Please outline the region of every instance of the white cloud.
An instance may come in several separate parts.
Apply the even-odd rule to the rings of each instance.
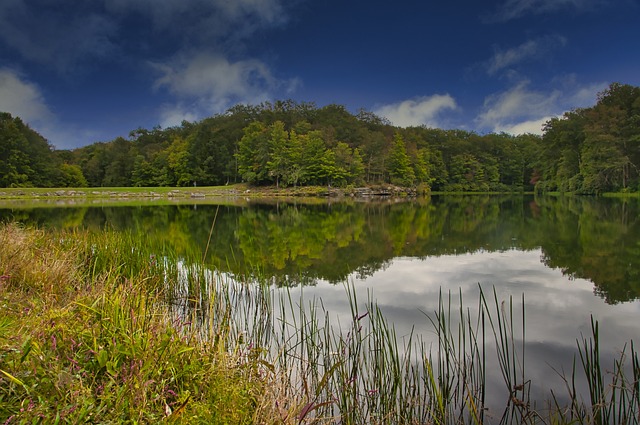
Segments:
[[[35,5],[23,0],[8,0],[0,3],[0,40],[28,60],[51,67],[60,72],[67,72],[74,64],[89,58],[104,57],[114,52],[116,48],[112,41],[117,29],[115,23],[108,17],[89,9],[88,3],[83,2],[70,9],[64,0],[55,0]],[[72,9],[73,13],[61,12]]]
[[[287,21],[284,4],[287,0],[111,0],[71,2],[67,0],[3,0],[0,4],[0,41],[25,59],[50,67],[62,73],[75,70],[78,65],[91,64],[92,59],[138,60],[141,54],[149,54],[149,49],[161,39],[164,51],[154,53],[170,56],[186,44],[194,48],[203,47],[229,50],[241,46],[243,40],[261,29],[281,25]]]
[[[163,36],[172,36],[181,39],[188,39],[190,43],[216,45],[243,40],[260,29],[281,25],[288,19],[283,3],[288,0],[165,0],[103,0],[107,11],[116,19],[133,13],[150,22],[157,31],[162,31]],[[150,33],[150,37],[155,37],[158,33]]]
[[[574,93],[572,93],[570,100],[571,104],[575,105],[575,107],[583,107],[590,106],[595,104],[597,100],[597,95],[608,87],[610,83],[603,82],[599,82],[576,88]]]
[[[544,58],[551,51],[564,46],[567,42],[565,38],[557,35],[550,35],[548,36],[526,41],[526,42],[516,47],[505,50],[497,50],[492,58],[486,64],[488,74],[492,75],[501,70],[506,69],[523,62],[532,61],[538,61]]]
[[[558,113],[558,101],[561,95],[560,91],[556,90],[546,93],[533,91],[528,88],[529,82],[524,80],[505,92],[492,95],[485,99],[483,111],[476,119],[481,128],[487,128],[491,131],[499,132],[503,131],[512,132],[517,129],[526,128],[530,129],[539,121]],[[532,133],[541,134],[542,130],[540,128]]]
[[[457,105],[453,97],[448,94],[443,95],[435,95],[428,97],[423,97],[412,100],[407,100],[400,102],[381,106],[375,109],[373,113],[387,118],[396,126],[404,127],[424,125],[434,127],[438,127],[438,118],[441,112],[445,110],[453,110],[457,109]]]
[[[503,132],[516,135],[521,134],[526,134],[528,133],[540,135],[542,134],[542,130],[547,121],[553,118],[553,116],[545,116],[545,117],[533,120],[521,122],[513,124],[498,124],[494,129],[495,132]]]
[[[484,19],[486,23],[504,22],[530,14],[538,14],[549,13],[568,8],[578,11],[590,10],[599,5],[606,3],[602,0],[507,0],[497,11],[492,14],[485,17]]]
[[[536,92],[528,89],[529,81],[524,81],[519,83],[514,87],[504,92],[492,95],[485,99],[484,106],[484,111],[478,118],[478,122],[483,126],[495,126],[509,119],[545,115],[548,111],[554,107],[560,95],[559,91],[548,93]]]
[[[53,119],[53,115],[46,103],[38,86],[23,79],[20,75],[13,71],[5,68],[0,68],[0,111],[11,113],[14,116],[20,117],[23,121],[34,124],[47,122]]]
[[[231,62],[225,57],[215,54],[197,54],[195,57],[182,58],[174,63],[166,65],[157,65],[157,69],[161,71],[164,75],[156,81],[155,86],[168,88],[170,92],[180,96],[210,96],[222,99],[232,97],[244,97],[251,93],[255,93],[273,84],[274,79],[265,64],[256,60],[242,60],[235,62]]]
[[[537,91],[529,88],[530,81],[521,81],[514,86],[505,91],[488,96],[485,100],[482,113],[475,120],[481,129],[496,132],[505,132],[513,134],[531,133],[536,134],[541,134],[544,123],[553,117],[562,115],[566,111],[580,107],[586,107],[594,105],[596,101],[596,94],[608,85],[604,83],[594,83],[586,85],[579,85],[575,80],[575,76],[561,77],[551,83],[558,87],[543,91]]]
[[[196,105],[190,108],[181,102],[176,103],[178,104],[166,104],[161,107],[160,116],[160,125],[163,127],[171,127],[180,125],[184,121],[188,121],[192,122],[198,120],[200,116],[197,111],[199,109]]]
[[[68,149],[83,145],[95,139],[96,133],[92,131],[68,125],[61,126],[56,116],[50,109],[38,86],[16,72],[6,68],[0,68],[0,112],[10,112],[14,117],[18,117],[25,123],[45,137],[58,149]]]
[[[104,4],[109,12],[120,14],[134,12],[150,17],[155,25],[162,27],[173,26],[176,19],[180,20],[188,16],[196,17],[200,20],[209,21],[214,18],[220,22],[228,22],[228,26],[248,20],[268,25],[284,22],[286,16],[284,12],[283,0],[165,0],[161,1],[153,0],[104,0]]]
[[[200,53],[188,57],[184,56],[169,64],[154,64],[155,68],[163,75],[155,81],[155,89],[166,89],[180,101],[174,106],[165,105],[162,115],[165,122],[173,122],[177,119],[192,119],[206,115],[222,112],[235,103],[258,103],[269,99],[274,92],[281,89],[289,92],[298,84],[297,80],[279,80],[273,76],[268,66],[259,60],[251,59],[233,62],[218,54],[210,53]]]

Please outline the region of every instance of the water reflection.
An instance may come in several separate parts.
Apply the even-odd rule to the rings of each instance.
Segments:
[[[319,279],[337,284],[352,275],[362,278],[373,276],[399,257],[424,259],[446,255],[456,255],[455,262],[461,264],[466,260],[463,254],[504,251],[514,249],[521,251],[541,250],[538,260],[548,267],[560,270],[568,282],[578,278],[592,281],[594,292],[609,303],[636,300],[640,295],[640,231],[637,199],[626,200],[610,199],[459,196],[400,203],[368,203],[346,202],[296,203],[276,202],[245,205],[143,205],[132,207],[5,208],[0,210],[0,218],[39,223],[46,226],[128,229],[158,246],[168,247],[179,255],[200,258],[207,251],[207,262],[220,270],[243,276],[249,274],[273,281],[280,285],[315,284]],[[208,236],[215,218],[211,241]]]
[[[487,251],[470,254],[434,256],[419,260],[402,256],[391,261],[386,268],[363,280],[354,274],[348,278],[357,287],[361,302],[371,297],[381,309],[385,317],[393,324],[399,337],[406,338],[412,333],[424,336],[424,340],[437,346],[437,339],[429,317],[434,318],[442,289],[445,299],[450,293],[454,324],[461,294],[465,310],[477,318],[480,287],[492,300],[494,287],[499,304],[513,302],[517,346],[525,339],[524,356],[519,358],[531,383],[531,399],[541,403],[550,400],[552,389],[561,404],[569,401],[563,376],[569,379],[577,349],[577,339],[591,337],[591,316],[598,320],[603,330],[600,335],[602,361],[609,367],[628,341],[638,338],[637,319],[640,315],[640,303],[609,304],[602,298],[593,296],[593,283],[579,278],[568,281],[560,270],[547,268],[540,260],[544,253],[539,249],[525,251],[511,250],[492,252]],[[312,287],[292,289],[294,299],[303,291],[305,299],[320,298],[327,310],[332,312],[337,322],[348,323],[351,314],[344,287],[325,282]],[[487,345],[487,388],[505,388],[495,354],[495,345],[491,341]],[[508,393],[492,390],[487,396],[487,404],[492,412],[500,412],[506,404]],[[576,386],[580,395],[588,400],[587,386],[583,376],[577,375]],[[525,336],[521,332],[523,319],[526,326]]]

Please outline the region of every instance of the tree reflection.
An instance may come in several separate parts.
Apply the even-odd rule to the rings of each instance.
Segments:
[[[353,275],[363,279],[388,266],[394,257],[418,257],[464,254],[482,251],[525,250],[542,249],[542,263],[551,268],[557,268],[570,278],[583,278],[594,282],[594,293],[613,303],[640,298],[640,236],[637,199],[598,199],[579,197],[445,196],[403,202],[257,202],[246,205],[186,205],[125,207],[0,209],[0,219],[33,222],[43,226],[126,230],[168,253],[199,262],[206,251],[206,263],[223,271],[249,279],[258,279],[281,285],[314,285],[319,279],[338,284]]]

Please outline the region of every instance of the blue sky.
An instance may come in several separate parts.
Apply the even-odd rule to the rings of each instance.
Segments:
[[[256,104],[265,100],[291,99],[324,105],[332,103],[342,104],[355,114],[361,107],[386,117],[398,126],[419,125],[484,132],[540,133],[544,121],[574,108],[594,105],[597,94],[613,81],[640,86],[640,3],[636,0],[449,0],[440,2],[353,0],[2,0],[0,7],[0,110],[20,116],[60,150],[125,136],[134,128],[177,125],[184,119],[192,121],[219,113],[238,103]]]

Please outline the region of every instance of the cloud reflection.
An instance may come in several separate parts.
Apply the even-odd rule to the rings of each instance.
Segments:
[[[603,360],[618,355],[626,342],[637,337],[637,327],[629,325],[640,315],[640,303],[634,302],[618,305],[610,305],[593,293],[593,283],[583,279],[569,280],[560,270],[547,268],[541,261],[542,252],[538,249],[530,251],[479,252],[471,254],[442,256],[419,259],[403,257],[394,259],[389,266],[366,279],[358,279],[354,273],[349,280],[355,288],[362,311],[368,299],[374,300],[381,309],[386,319],[393,324],[399,337],[407,336],[412,330],[421,335],[427,343],[435,341],[435,333],[426,315],[435,316],[441,291],[445,300],[451,293],[451,306],[454,317],[458,312],[459,293],[462,295],[464,307],[475,317],[478,311],[479,285],[483,288],[490,308],[495,309],[492,291],[495,287],[498,303],[513,301],[513,312],[516,331],[522,328],[522,298],[524,293],[525,323],[525,369],[528,379],[532,380],[532,397],[545,401],[550,396],[549,389],[561,395],[565,392],[561,377],[557,372],[570,373],[573,356],[577,354],[577,340],[591,336],[591,315],[601,323],[600,340]],[[317,286],[304,288],[304,298],[320,298],[329,314],[344,324],[350,320],[350,311],[344,287],[321,282]],[[504,386],[498,373],[488,378],[488,385]],[[498,371],[497,364],[487,369]],[[515,338],[523,338],[520,331]]]

